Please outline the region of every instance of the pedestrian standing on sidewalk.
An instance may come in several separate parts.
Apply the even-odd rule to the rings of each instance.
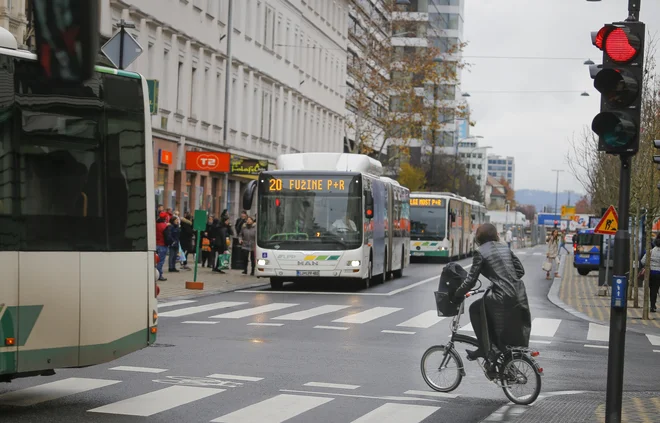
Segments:
[[[510,249],[511,249],[512,239],[513,241],[512,232],[510,228],[506,230],[505,237],[505,241]]]
[[[179,218],[175,216],[170,219],[170,224],[164,233],[165,235],[165,240],[168,246],[169,250],[169,272],[179,272],[176,268],[176,264],[177,258],[179,254],[181,229],[179,225]]]
[[[193,236],[194,233],[193,228],[192,217],[190,212],[186,212],[183,218],[181,218],[181,233],[180,238],[181,248],[184,254],[185,260],[181,263],[182,269],[189,270],[191,269],[188,265],[188,256],[191,251],[194,251]]]
[[[551,234],[546,241],[548,247],[546,256],[547,260],[550,264],[550,269],[546,270],[546,279],[551,279],[550,274],[554,268],[554,276],[557,277],[558,273],[559,259],[558,261],[560,238],[559,233],[555,228]]]
[[[656,238],[654,241],[654,246],[651,252],[649,283],[650,289],[650,312],[656,312],[656,303],[660,286],[660,238]],[[645,253],[641,260],[642,266],[644,266],[646,259],[646,255]]]
[[[164,211],[160,213],[160,214],[157,220],[156,227],[156,249],[159,260],[156,267],[159,272],[160,276],[159,281],[164,281],[168,280],[163,276],[163,266],[167,255],[168,249],[167,245],[165,241],[165,232],[169,224],[169,215]]]
[[[256,241],[256,227],[254,223],[254,219],[251,217],[247,217],[246,222],[243,226],[239,238],[239,243],[240,243],[243,255],[244,269],[243,274],[247,274],[249,264],[251,264],[251,271],[250,275],[254,276],[256,261],[255,257]],[[248,263],[248,258],[250,258],[250,263]]]

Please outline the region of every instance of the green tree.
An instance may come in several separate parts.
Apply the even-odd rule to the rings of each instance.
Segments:
[[[408,163],[403,163],[401,166],[398,178],[398,182],[412,191],[423,191],[426,185],[426,180],[425,171]]]

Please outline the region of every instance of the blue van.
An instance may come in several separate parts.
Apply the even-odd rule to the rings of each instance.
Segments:
[[[579,274],[585,276],[591,271],[598,270],[600,264],[601,246],[603,241],[602,239],[602,235],[594,233],[594,228],[578,230],[574,237],[574,253],[573,266],[577,269]]]

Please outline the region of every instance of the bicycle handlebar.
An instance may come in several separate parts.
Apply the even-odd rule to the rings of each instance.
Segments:
[[[465,295],[466,298],[470,297],[472,295],[479,294],[477,293],[482,293],[486,291],[485,289],[480,289],[478,290],[474,290],[470,291],[467,293]]]

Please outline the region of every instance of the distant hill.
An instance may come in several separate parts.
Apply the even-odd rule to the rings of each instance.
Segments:
[[[555,192],[538,190],[520,189],[515,192],[515,200],[518,205],[529,204],[536,206],[537,212],[542,212],[545,206],[550,213],[555,208]],[[559,192],[557,198],[557,206],[560,211],[562,205],[569,204],[569,194],[570,196],[570,204],[573,205],[584,195],[581,193],[563,191],[565,192]]]

